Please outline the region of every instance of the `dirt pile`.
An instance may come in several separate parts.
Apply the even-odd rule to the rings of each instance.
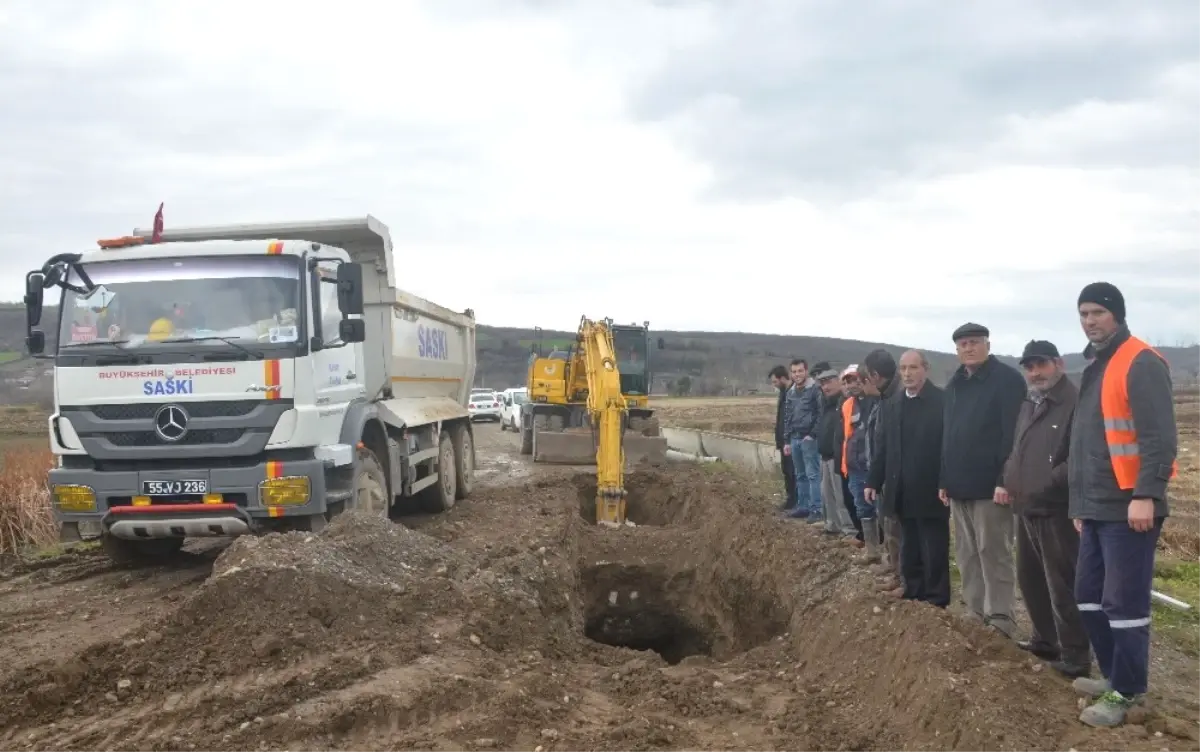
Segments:
[[[726,468],[689,466],[642,470],[629,477],[631,505],[644,522],[615,530],[590,524],[595,477],[563,471],[483,490],[448,516],[412,521],[419,531],[373,519],[345,515],[320,535],[295,533],[237,540],[217,559],[207,580],[145,628],[3,679],[0,688],[0,745],[6,748],[245,749],[678,749],[943,749],[1140,748],[1136,731],[1097,735],[1078,728],[1070,688],[1004,640],[937,609],[883,600],[850,562],[850,550],[827,541],[819,531],[771,516],[768,487]]]

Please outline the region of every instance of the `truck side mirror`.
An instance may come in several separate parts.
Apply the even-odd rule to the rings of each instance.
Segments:
[[[337,293],[339,310],[344,316],[364,314],[363,270],[361,264],[350,262],[338,264],[337,271]],[[344,338],[342,339],[347,342],[352,341]]]
[[[42,354],[45,348],[45,335],[41,330],[31,329],[28,333],[25,339],[26,348],[30,355],[35,356]]]
[[[39,324],[42,314],[45,276],[38,272],[30,272],[26,277],[26,289],[24,300],[26,310],[27,330],[31,329]]]
[[[361,319],[342,319],[339,323],[338,327],[339,339],[345,343],[360,343],[365,341],[366,337],[366,332],[365,321]]]

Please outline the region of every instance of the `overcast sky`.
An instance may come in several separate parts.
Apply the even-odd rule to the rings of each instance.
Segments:
[[[0,300],[19,297],[22,274],[52,254],[90,248],[96,239],[148,225],[162,200],[168,226],[374,215],[390,225],[402,287],[455,309],[474,308],[481,324],[573,328],[581,314],[651,322],[652,328],[739,330],[842,337],[950,349],[950,331],[968,319],[990,326],[997,350],[1016,353],[1030,337],[1053,338],[1065,350],[1083,346],[1073,308],[1081,284],[1104,278],[1125,290],[1131,326],[1144,337],[1170,344],[1200,337],[1200,5],[1194,0],[711,0],[561,0],[439,0],[385,3],[3,0],[0,17]]]

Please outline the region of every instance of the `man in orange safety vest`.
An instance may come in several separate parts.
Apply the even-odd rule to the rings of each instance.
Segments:
[[[1094,700],[1082,713],[1079,719],[1090,726],[1109,727],[1123,724],[1127,710],[1147,692],[1150,636],[1151,593],[1156,544],[1168,513],[1167,484],[1177,473],[1177,438],[1170,373],[1165,359],[1144,341],[1132,336],[1126,325],[1125,299],[1115,286],[1105,281],[1088,284],[1079,295],[1077,309],[1093,360],[1082,376],[1072,425],[1068,459],[1069,514],[1081,536],[1075,591],[1079,611],[1102,674],[1101,678],[1081,677],[1074,681],[1075,691]]]

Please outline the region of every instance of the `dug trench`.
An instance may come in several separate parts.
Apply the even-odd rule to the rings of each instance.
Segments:
[[[481,490],[449,514],[406,526],[371,518],[343,515],[319,535],[294,533],[239,539],[216,557],[208,577],[134,629],[75,648],[65,635],[61,656],[0,674],[0,749],[627,749],[1161,749],[1153,718],[1135,730],[1088,732],[1079,727],[1069,686],[1000,638],[931,607],[883,600],[850,561],[851,551],[825,541],[819,532],[774,517],[768,487],[731,469],[687,465],[635,472],[629,478],[631,526],[609,529],[585,520],[594,479],[563,470]],[[1195,745],[1167,736],[1173,750]]]

